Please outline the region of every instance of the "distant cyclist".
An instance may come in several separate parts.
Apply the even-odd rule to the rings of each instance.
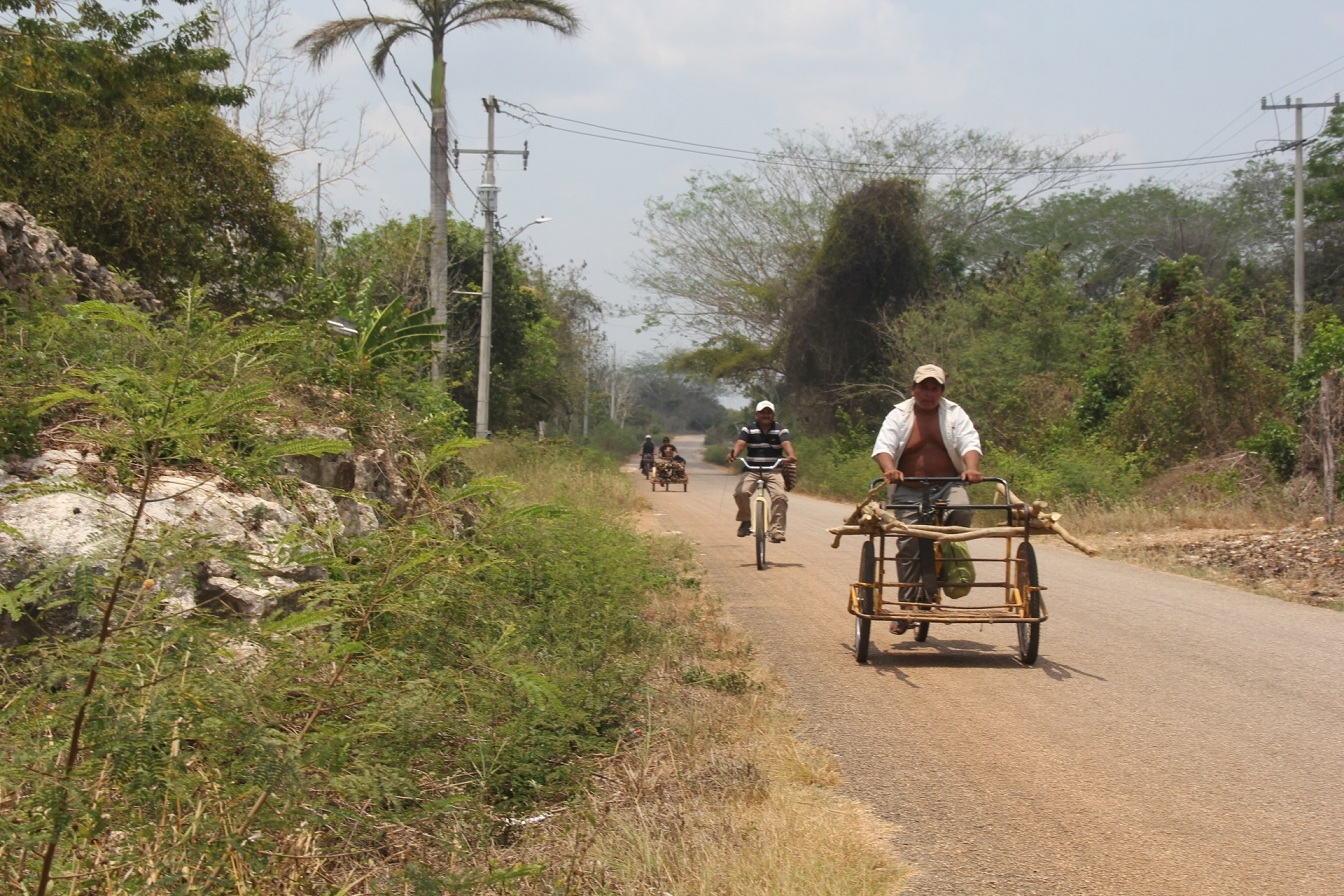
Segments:
[[[646,477],[653,467],[656,447],[651,434],[646,434],[643,442],[641,448],[640,470]]]
[[[771,401],[765,400],[757,403],[754,423],[741,428],[734,446],[727,455],[730,463],[745,452],[746,463],[750,466],[770,466],[783,457],[785,463],[796,465],[797,461],[788,429],[775,421],[775,407]],[[784,542],[788,501],[784,475],[778,467],[764,473],[766,487],[771,503],[770,511],[771,531],[767,533],[772,542]],[[751,534],[751,515],[750,500],[757,474],[745,470],[733,494],[737,505],[738,537],[745,537]]]

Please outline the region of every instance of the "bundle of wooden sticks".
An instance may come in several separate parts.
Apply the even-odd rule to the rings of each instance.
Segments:
[[[835,536],[832,546],[837,548],[844,535],[870,535],[878,533],[927,538],[937,541],[967,541],[981,538],[1021,536],[1024,523],[1032,534],[1052,534],[1089,556],[1096,556],[1098,550],[1074,537],[1059,523],[1062,514],[1050,511],[1048,502],[1039,500],[1029,503],[1022,501],[1010,491],[1008,497],[1009,512],[1014,525],[979,528],[952,526],[925,526],[901,522],[875,498],[879,492],[885,491],[886,484],[877,485],[845,520],[843,525],[827,530]],[[1004,486],[999,483],[996,487],[996,501],[1004,497]]]

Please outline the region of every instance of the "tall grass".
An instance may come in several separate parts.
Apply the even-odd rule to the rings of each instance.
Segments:
[[[498,858],[504,863],[539,864],[548,869],[539,876],[490,893],[703,894],[717,896],[864,896],[897,893],[909,870],[880,845],[891,830],[865,806],[836,795],[839,771],[830,755],[797,739],[791,731],[796,720],[782,709],[776,681],[753,657],[750,645],[721,621],[721,608],[687,576],[653,598],[645,615],[674,637],[648,679],[644,705],[621,748],[606,761],[587,796],[569,812],[536,818]],[[655,541],[654,550],[678,549],[688,572],[691,552],[684,542]]]

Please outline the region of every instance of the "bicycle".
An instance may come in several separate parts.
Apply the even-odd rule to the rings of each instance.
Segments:
[[[753,474],[754,479],[751,497],[752,510],[750,519],[751,533],[754,538],[756,561],[758,570],[765,570],[766,543],[770,525],[770,498],[766,484],[768,480],[765,474],[776,469],[784,462],[784,458],[777,458],[772,464],[765,466],[749,464],[746,457],[739,457],[747,472]]]

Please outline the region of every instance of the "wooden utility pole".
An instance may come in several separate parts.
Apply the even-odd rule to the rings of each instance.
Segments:
[[[1305,313],[1304,210],[1304,155],[1303,110],[1309,108],[1332,108],[1340,104],[1340,96],[1336,94],[1333,102],[1304,103],[1302,98],[1285,97],[1283,104],[1270,104],[1262,97],[1262,110],[1295,109],[1295,138],[1292,144],[1295,148],[1294,239],[1294,362],[1302,358],[1302,323]]]

